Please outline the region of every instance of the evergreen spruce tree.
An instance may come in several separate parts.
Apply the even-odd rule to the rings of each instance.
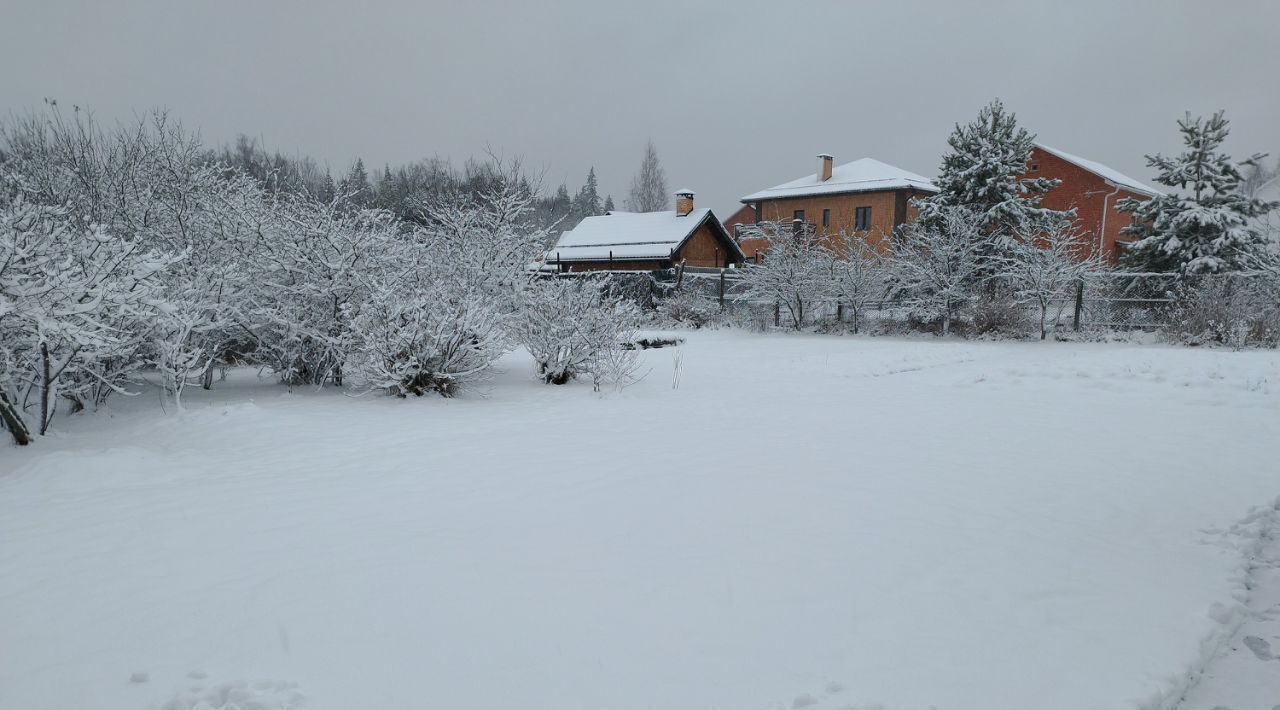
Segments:
[[[1186,149],[1177,157],[1147,156],[1148,165],[1158,170],[1156,182],[1178,190],[1181,194],[1165,194],[1146,201],[1129,198],[1118,202],[1118,210],[1133,215],[1134,223],[1121,232],[1138,238],[1124,258],[1126,267],[1143,271],[1176,271],[1184,273],[1213,273],[1247,268],[1265,247],[1258,222],[1278,206],[1248,196],[1244,190],[1244,177],[1239,167],[1252,165],[1265,156],[1256,155],[1238,165],[1218,149],[1229,134],[1227,121],[1220,110],[1207,120],[1187,114],[1178,124]]]
[[[602,214],[605,214],[615,210],[614,202],[611,195],[607,195],[605,199],[604,203],[602,207]]]
[[[553,210],[559,214],[565,214],[570,210],[572,202],[565,184],[561,184],[557,189],[553,201]]]
[[[337,187],[331,173],[326,169],[325,175],[319,197],[323,203],[327,203],[332,202],[335,198],[337,194]]]
[[[598,185],[596,176],[594,172],[594,167],[590,167],[586,181],[573,200],[572,207],[572,212],[575,218],[578,219],[601,214],[601,205],[598,193]]]
[[[951,150],[943,158],[938,177],[934,181],[940,190],[938,194],[919,201],[919,221],[938,228],[952,212],[951,208],[964,208],[978,217],[980,238],[987,242],[980,251],[987,257],[1002,253],[1014,246],[1017,237],[1041,232],[1064,220],[1074,218],[1074,211],[1056,211],[1040,207],[1042,196],[1062,181],[1043,178],[1020,178],[1026,171],[1036,136],[1017,124],[1016,114],[1007,111],[1000,100],[996,99],[982,109],[976,120],[965,125],[957,124],[948,141]]]
[[[358,158],[355,163],[339,185],[339,191],[344,200],[355,206],[366,206],[370,201],[372,191],[367,172],[362,159]]]

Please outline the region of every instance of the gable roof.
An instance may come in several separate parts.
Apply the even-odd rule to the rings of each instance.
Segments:
[[[1052,148],[1041,143],[1034,143],[1036,147],[1044,151],[1076,165],[1081,168],[1096,175],[1113,184],[1131,191],[1153,197],[1161,196],[1163,193],[1145,184],[1102,164]]]
[[[816,172],[786,183],[753,193],[741,198],[742,203],[762,200],[815,195],[908,189],[935,193],[939,190],[929,179],[871,158],[864,158],[833,167],[831,179],[820,181]]]
[[[737,251],[736,246],[712,211],[704,208],[695,210],[684,216],[679,216],[672,210],[638,213],[616,211],[605,215],[584,218],[576,227],[563,233],[546,255],[546,261],[590,261],[667,259],[676,251],[705,223],[709,221],[725,242]]]

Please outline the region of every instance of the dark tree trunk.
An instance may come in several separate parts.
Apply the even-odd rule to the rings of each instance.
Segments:
[[[5,394],[0,393],[0,425],[10,432],[16,444],[25,446],[31,442],[30,434],[16,408],[9,400]]]
[[[49,353],[47,343],[42,342],[40,347],[41,351],[42,365],[41,406],[41,420],[39,432],[42,436],[46,434],[49,423],[49,413],[51,382],[51,371]]]

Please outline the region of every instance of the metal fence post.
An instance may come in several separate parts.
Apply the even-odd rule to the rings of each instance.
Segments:
[[[1082,279],[1077,282],[1077,287],[1075,297],[1075,302],[1073,318],[1073,331],[1079,332],[1081,327],[1081,321],[1083,305],[1084,285],[1084,280]]]

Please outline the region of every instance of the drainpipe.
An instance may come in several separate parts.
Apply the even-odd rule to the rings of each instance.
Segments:
[[[1098,236],[1098,244],[1096,254],[1102,255],[1105,236],[1105,230],[1108,214],[1109,216],[1108,203],[1109,199],[1117,194],[1121,188],[1113,183],[1107,183],[1112,185],[1114,189],[1104,197],[1103,210],[1102,218]]]

